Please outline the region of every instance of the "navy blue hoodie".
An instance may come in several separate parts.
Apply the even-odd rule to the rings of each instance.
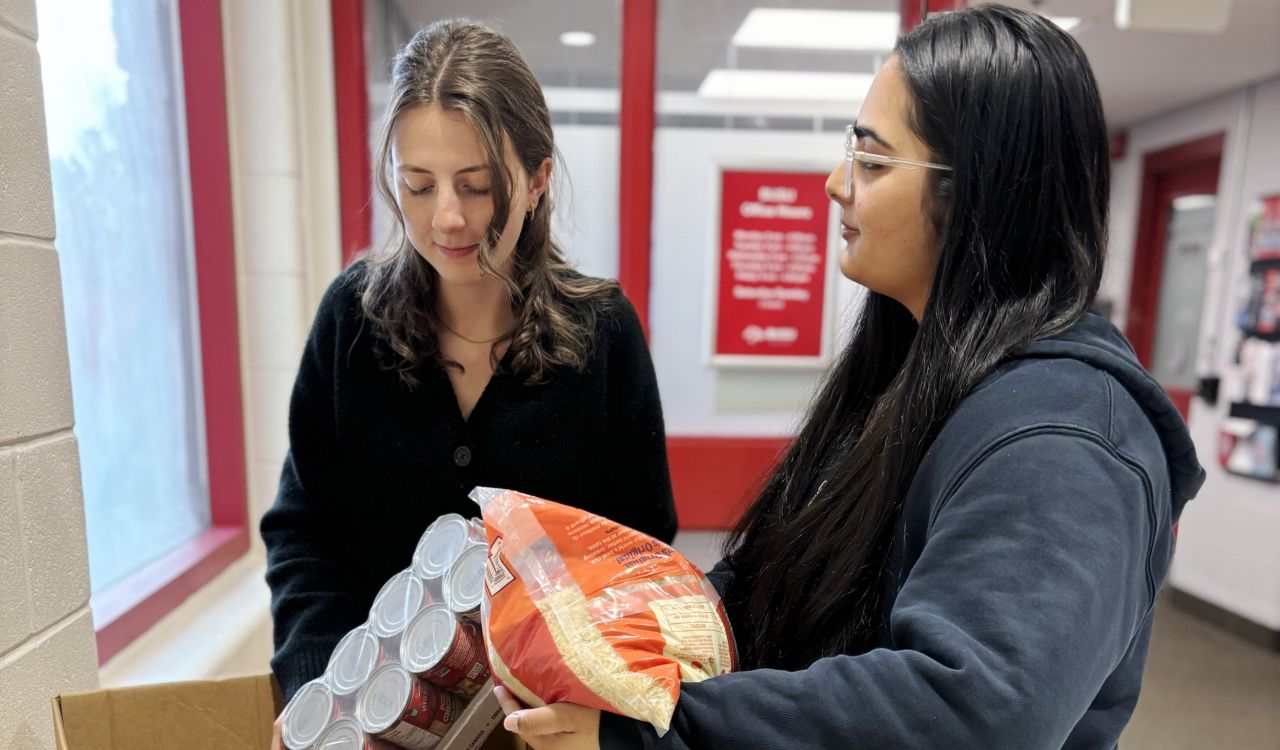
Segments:
[[[602,748],[836,748],[847,750],[890,748],[981,748],[985,750],[1114,747],[1137,702],[1156,598],[1171,563],[1174,521],[1205,480],[1185,424],[1159,384],[1142,369],[1124,337],[1106,320],[1092,313],[1063,335],[1021,346],[959,404],[924,457],[905,497],[889,568],[881,646],[866,653],[825,658],[800,671],[754,670],[683,685],[670,731],[660,739],[648,724],[608,714],[602,715]],[[723,562],[711,576],[722,592],[735,572]]]

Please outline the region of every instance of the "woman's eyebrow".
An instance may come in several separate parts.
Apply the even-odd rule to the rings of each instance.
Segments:
[[[854,127],[855,136],[859,139],[869,139],[878,143],[886,149],[892,151],[897,150],[873,129],[867,126],[861,125],[855,122]]]

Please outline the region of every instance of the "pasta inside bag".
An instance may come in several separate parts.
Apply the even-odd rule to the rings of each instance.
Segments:
[[[695,682],[733,671],[737,662],[733,639],[722,602],[702,571],[660,540],[585,511],[510,490],[476,488],[470,495],[481,507],[490,547],[481,611],[492,676],[531,707],[569,701],[649,722],[661,733],[668,731],[682,681]]]

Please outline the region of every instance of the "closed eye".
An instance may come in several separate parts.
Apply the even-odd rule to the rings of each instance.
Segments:
[[[854,159],[860,168],[869,172],[873,172],[878,170],[893,163],[890,157],[859,150],[853,152]]]
[[[490,192],[490,188],[477,188],[465,185],[459,190],[464,194],[474,196],[487,196]],[[409,194],[413,196],[421,196],[434,191],[436,185],[428,185],[416,190],[406,184],[406,188]]]

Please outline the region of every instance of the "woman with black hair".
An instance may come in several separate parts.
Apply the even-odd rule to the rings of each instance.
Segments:
[[[1113,748],[1137,701],[1156,597],[1170,565],[1174,523],[1205,477],[1181,417],[1114,326],[1090,311],[1103,270],[1109,188],[1108,142],[1096,82],[1076,40],[1040,16],[997,5],[934,16],[902,39],[876,79],[849,134],[846,159],[830,176],[826,192],[841,206],[846,244],[839,258],[842,274],[871,290],[856,330],[809,412],[806,424],[737,528],[713,577],[725,600],[746,671],[683,686],[669,733],[660,738],[647,724],[567,704],[524,710],[503,693],[508,725],[538,750],[573,748]]]

